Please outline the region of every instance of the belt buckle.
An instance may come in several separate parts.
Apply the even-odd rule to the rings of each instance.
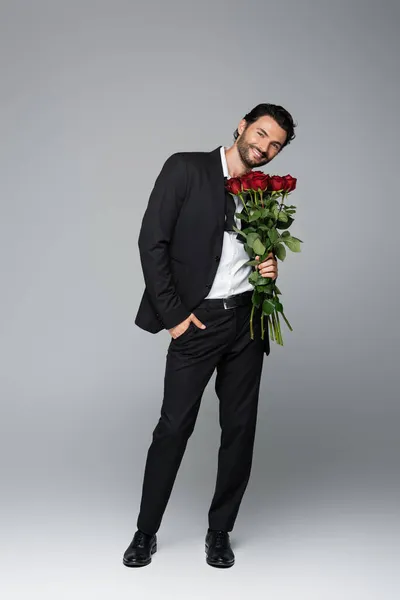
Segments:
[[[223,298],[223,305],[224,309],[227,309],[234,308],[234,306],[230,305],[229,304],[230,297],[225,297],[227,298]]]

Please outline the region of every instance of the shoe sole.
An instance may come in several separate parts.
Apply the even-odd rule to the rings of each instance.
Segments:
[[[152,559],[151,555],[146,562],[138,562],[126,561],[124,557],[123,560],[123,564],[128,567],[139,567],[146,566],[151,563]],[[151,549],[151,554],[152,556],[157,550],[157,544],[155,544]]]
[[[221,568],[227,568],[232,567],[235,563],[235,559],[231,562],[227,562],[223,563],[217,561],[213,561],[208,558],[208,555],[206,559],[207,564],[214,567]],[[208,547],[206,544],[205,548],[205,552],[207,555],[208,551]]]

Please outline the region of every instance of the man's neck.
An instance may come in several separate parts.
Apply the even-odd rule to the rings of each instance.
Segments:
[[[228,167],[229,177],[239,177],[244,174],[252,171],[244,165],[237,150],[236,144],[235,144],[225,149],[226,162]]]

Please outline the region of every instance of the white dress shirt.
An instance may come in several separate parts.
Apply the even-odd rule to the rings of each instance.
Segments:
[[[248,278],[252,271],[252,267],[245,264],[250,258],[243,245],[236,238],[237,232],[232,232],[224,231],[223,238],[223,245],[219,265],[211,288],[209,293],[206,297],[207,299],[224,297],[241,293],[245,291],[253,290],[253,286],[249,283]],[[228,169],[225,152],[225,147],[222,145],[220,149],[223,172],[224,176],[229,177]],[[239,196],[233,196],[236,207],[236,212],[241,212],[244,208]],[[234,219],[237,227],[240,228],[240,221],[235,215]]]

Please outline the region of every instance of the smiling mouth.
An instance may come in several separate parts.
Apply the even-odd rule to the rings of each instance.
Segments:
[[[258,152],[258,151],[253,148],[252,147],[252,151],[254,155],[257,159],[262,159],[263,157],[263,155]]]

